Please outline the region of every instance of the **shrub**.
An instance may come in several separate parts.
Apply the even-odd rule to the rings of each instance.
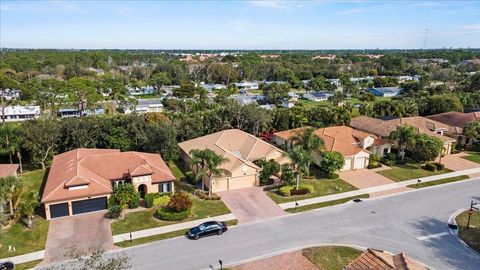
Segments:
[[[189,183],[194,185],[197,184],[198,181],[196,181],[194,173],[191,171],[187,171],[185,174],[185,178],[188,184]]]
[[[172,210],[168,208],[159,208],[156,212],[155,216],[159,219],[167,221],[175,221],[182,220],[188,218],[191,214],[191,210],[189,209],[183,211],[177,212]]]
[[[426,164],[422,167],[422,168],[429,171],[435,172],[437,169],[437,168],[434,164],[428,163]]]
[[[383,163],[389,166],[391,166],[395,164],[396,162],[397,157],[396,157],[395,153],[389,152],[391,153],[388,153],[381,159]]]
[[[339,178],[339,174],[335,173],[331,173],[327,175],[327,178],[330,179],[338,179]]]
[[[168,205],[168,204],[170,201],[170,196],[166,195],[163,195],[153,199],[153,207],[157,208],[158,207],[162,207]]]
[[[108,217],[112,219],[116,219],[119,218],[122,212],[122,210],[121,206],[117,205],[113,205],[109,207],[108,212]]]
[[[291,195],[304,195],[310,192],[309,191],[307,188],[299,188],[298,190],[296,189],[292,189],[290,192]]]
[[[314,192],[314,188],[313,185],[307,184],[301,184],[300,186],[299,184],[299,189],[307,189],[308,191],[308,193],[312,193]]]
[[[132,194],[132,196],[129,202],[128,203],[128,207],[129,209],[133,209],[139,207],[140,201],[140,195],[137,191],[136,193]]]
[[[167,206],[170,209],[176,212],[182,212],[191,208],[193,203],[190,197],[187,193],[181,192],[177,192],[179,193],[175,193],[171,198],[170,201]]]
[[[203,191],[198,189],[193,193],[200,199],[207,200],[220,200],[220,198],[217,194],[213,193],[212,193],[210,197],[209,194],[207,191]]]
[[[375,154],[371,154],[369,159],[370,163],[377,162],[377,163],[380,162],[381,158],[379,155]]]
[[[291,194],[291,190],[295,188],[292,186],[284,186],[279,189],[279,191],[280,195],[285,196],[290,196]]]
[[[124,209],[128,207],[129,208],[135,208],[139,206],[140,199],[140,195],[136,190],[133,184],[122,184],[115,187],[114,187],[113,191],[114,193],[109,200],[109,204],[112,205],[118,205]]]
[[[369,166],[368,164],[367,168],[370,169],[378,168],[382,166],[379,162],[375,161],[370,161]]]

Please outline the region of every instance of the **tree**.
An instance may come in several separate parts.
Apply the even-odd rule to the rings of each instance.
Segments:
[[[113,194],[111,198],[109,199],[112,205],[118,205],[123,209],[130,208],[134,208],[138,207],[138,205],[140,198],[140,194],[135,190],[135,186],[133,184],[129,183],[124,183],[126,184],[119,184],[113,188]]]
[[[7,100],[4,95],[6,90],[8,89],[12,90],[14,89],[18,89],[20,85],[18,81],[13,78],[5,76],[1,75],[3,76],[0,76],[0,101],[2,117],[2,123],[5,124],[5,117],[6,119],[5,112],[5,108],[15,102],[13,99]]]
[[[316,129],[308,127],[304,129],[296,134],[289,140],[291,149],[298,148],[302,149],[305,152],[298,152],[293,155],[297,156],[294,158],[298,158],[297,161],[303,161],[307,163],[300,166],[304,166],[303,170],[308,176],[310,172],[309,168],[313,159],[314,154],[320,152],[322,147],[324,147],[324,141],[320,137],[315,134]]]
[[[33,218],[34,218],[36,209],[39,205],[39,201],[38,194],[37,192],[32,191],[27,193],[22,196],[22,200],[20,205],[20,209],[21,215],[27,219],[27,227],[30,228],[32,227]]]
[[[282,103],[285,98],[288,98],[288,92],[290,88],[290,84],[283,84],[274,83],[267,85],[263,85],[263,94],[267,103],[278,105]]]
[[[280,165],[276,162],[273,160],[266,161],[264,159],[260,164],[260,165],[262,169],[259,176],[260,182],[263,184],[268,184],[271,176],[277,174],[280,170]]]
[[[428,161],[432,161],[436,158],[441,155],[444,148],[443,142],[438,138],[434,137],[424,134],[417,134],[415,140],[415,146],[412,150],[413,157],[420,163],[423,163]]]
[[[148,83],[156,87],[158,95],[159,93],[160,95],[163,86],[171,84],[171,80],[169,75],[167,73],[163,72],[157,72],[152,75]]]
[[[220,166],[228,161],[228,159],[216,154],[215,152],[209,149],[199,150],[200,149],[195,149],[190,152],[190,161],[189,159],[190,166],[195,166],[195,178],[198,182],[201,178],[202,184],[202,188],[204,191],[204,178],[208,176],[209,182],[209,197],[212,193],[212,188],[213,176],[227,175],[231,173],[224,169],[220,168]]]
[[[22,138],[19,126],[13,123],[11,123],[0,126],[0,154],[9,156],[9,160],[11,164],[13,163],[12,156],[16,155],[18,159],[20,167],[20,172],[23,172],[22,159],[20,150],[20,146],[22,143]]]
[[[329,178],[333,178],[336,172],[343,168],[344,164],[345,164],[345,160],[342,154],[338,152],[334,151],[327,151],[329,152],[324,152],[322,155],[322,159],[320,164],[320,168],[322,172],[324,172]]]
[[[405,153],[405,149],[408,147],[414,148],[415,144],[417,132],[417,131],[415,127],[407,125],[400,125],[402,126],[397,126],[396,130],[392,131],[388,137],[392,140],[396,140],[398,143],[399,149],[399,153],[398,157],[402,160],[404,159]]]
[[[97,90],[94,86],[92,82],[84,78],[74,77],[67,81],[66,87],[69,99],[73,102],[79,106],[79,110],[83,112],[87,107],[92,105],[101,100],[102,98],[101,94],[97,92]],[[82,112],[79,116],[83,116]]]
[[[334,96],[328,97],[328,101],[329,101],[333,104],[331,105],[337,106],[344,101],[344,96],[342,92],[335,91],[333,95]]]
[[[15,216],[14,215],[14,211],[16,208],[20,199],[21,195],[23,191],[23,182],[18,178],[14,176],[6,176],[8,177],[0,178],[0,190],[5,199],[8,201],[9,205],[9,212],[11,217]]]
[[[25,122],[22,130],[24,139],[24,146],[30,153],[33,162],[35,162],[41,165],[42,170],[46,170],[46,164],[49,159],[51,159],[58,146],[58,140],[60,136],[60,127],[59,123],[55,120],[38,120],[30,122]]]
[[[148,125],[146,129],[147,138],[148,142],[146,148],[149,152],[153,152],[161,154],[164,159],[169,160],[174,160],[178,159],[179,155],[179,151],[178,146],[176,139],[177,133],[175,129],[170,125],[163,122],[155,122]]]
[[[463,134],[468,140],[468,144],[471,146],[475,140],[480,140],[480,122],[478,121],[472,121],[474,122],[467,123],[463,129]]]
[[[304,149],[300,147],[294,147],[287,152],[288,156],[292,162],[294,164],[292,164],[294,168],[296,179],[296,189],[298,190],[299,186],[300,178],[302,174],[308,174],[309,170],[309,166],[313,161],[313,153],[309,152]]]

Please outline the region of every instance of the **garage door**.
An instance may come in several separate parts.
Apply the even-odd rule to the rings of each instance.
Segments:
[[[212,189],[213,192],[219,192],[228,190],[228,185],[227,178],[223,178],[219,179],[215,179],[214,181],[214,185]]]
[[[251,187],[255,186],[255,175],[248,175],[246,176],[245,176],[230,178],[229,185],[229,190],[241,188]]]
[[[72,202],[72,210],[74,215],[77,214],[92,212],[107,209],[107,197],[103,197],[99,198],[84,200]]]
[[[354,168],[357,169],[365,168],[366,164],[366,158],[364,157],[360,157],[362,158],[356,158],[354,164]]]
[[[49,205],[50,215],[51,218],[56,218],[60,217],[67,216],[69,215],[68,204],[69,203],[59,203],[61,204],[57,204]]]
[[[352,164],[351,165],[352,161],[351,158],[345,158],[345,163],[342,169],[342,171],[349,170],[351,170]]]

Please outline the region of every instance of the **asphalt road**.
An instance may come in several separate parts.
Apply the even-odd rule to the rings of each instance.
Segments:
[[[214,236],[195,241],[180,237],[136,247],[126,250],[132,257],[133,269],[219,269],[218,259],[222,259],[225,265],[234,264],[239,262],[303,247],[333,243],[352,244],[384,250],[396,253],[403,251],[409,256],[436,269],[469,269],[476,270],[480,269],[480,256],[461,244],[455,236],[449,234],[422,240],[416,239],[419,237],[448,232],[446,223],[450,215],[458,209],[468,207],[471,199],[480,201],[480,179],[444,185],[357,203],[351,203],[249,224],[238,225],[221,236]]]

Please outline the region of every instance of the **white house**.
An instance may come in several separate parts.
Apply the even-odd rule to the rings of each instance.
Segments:
[[[242,82],[238,83],[234,83],[236,87],[240,90],[258,90],[259,88],[259,84],[256,82]]]
[[[311,92],[307,93],[303,96],[304,98],[309,100],[318,102],[320,101],[324,101],[328,100],[328,98],[333,96],[333,94],[332,92],[322,91],[317,91],[315,92]]]
[[[2,89],[4,90],[0,90],[0,97],[6,100],[14,100],[19,98],[20,96],[20,90],[14,89]]]
[[[207,92],[211,92],[215,90],[218,90],[227,88],[227,86],[223,84],[209,84],[201,83],[199,86],[206,90]]]
[[[135,107],[133,106],[129,106],[124,108],[124,110],[125,114],[129,114],[134,112],[138,114],[142,114],[154,112],[162,112],[164,107],[161,99],[140,99],[139,98],[138,103]]]
[[[137,88],[139,87],[132,88],[128,88],[128,91],[131,96],[143,95],[154,94],[155,94],[156,91],[153,86],[145,86],[147,87],[143,87]]]
[[[0,109],[0,115],[2,119],[5,119],[5,122],[26,121],[36,119],[40,116],[41,112],[40,106],[8,106],[4,108],[5,115],[3,115],[3,113]]]

